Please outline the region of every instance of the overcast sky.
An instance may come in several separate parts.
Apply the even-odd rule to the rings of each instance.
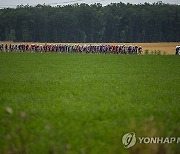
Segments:
[[[28,4],[31,5],[43,4],[46,3],[44,4],[57,5],[64,5],[76,3],[85,3],[89,4],[96,3],[100,3],[104,5],[106,5],[112,3],[117,3],[121,1],[122,0],[0,0],[0,7],[13,7],[17,5],[23,4],[24,5]],[[124,0],[121,2],[125,3],[129,2],[130,3],[137,3],[135,4],[147,2],[152,3],[159,1],[157,0]],[[161,0],[165,3],[176,4],[180,4],[180,0]]]

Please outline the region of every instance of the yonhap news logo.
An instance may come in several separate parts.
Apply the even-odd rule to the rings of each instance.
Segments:
[[[124,134],[122,138],[122,142],[125,148],[129,148],[133,146],[137,143],[150,144],[170,144],[174,143],[179,144],[180,142],[180,137],[136,137],[135,133],[133,132],[128,133]]]
[[[129,148],[135,145],[136,144],[136,140],[135,133],[133,132],[129,133],[126,133],[122,138],[122,142],[125,148]]]

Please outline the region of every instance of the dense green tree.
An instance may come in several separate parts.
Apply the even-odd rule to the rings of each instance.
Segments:
[[[58,42],[161,42],[180,41],[180,5],[175,5],[165,4],[161,2],[151,4],[147,3],[138,5],[119,3],[113,3],[104,7],[99,3],[90,5],[86,4],[77,4],[53,7],[48,5],[38,5],[34,7],[26,5],[26,6],[21,5],[14,9],[7,8],[0,10],[0,40],[2,41],[6,40],[19,41]]]

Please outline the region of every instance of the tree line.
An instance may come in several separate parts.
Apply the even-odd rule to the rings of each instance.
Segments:
[[[161,2],[151,4],[147,3],[141,4],[136,4],[113,3],[104,7],[99,3],[90,5],[86,4],[77,4],[53,7],[48,5],[38,5],[34,7],[26,5],[17,6],[16,8],[8,8],[0,9],[0,41],[10,40],[13,41],[18,41],[49,42],[180,42],[180,5],[175,5],[165,4]]]

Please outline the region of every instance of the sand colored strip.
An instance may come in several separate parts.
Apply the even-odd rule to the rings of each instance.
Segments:
[[[180,42],[164,42],[162,43],[47,43],[50,44],[112,44],[114,45],[125,44],[126,46],[131,45],[135,45],[142,46],[143,50],[143,51],[148,50],[149,52],[157,50],[156,51],[160,50],[163,55],[163,53],[170,54],[175,54],[175,47],[179,45],[180,45]],[[4,41],[0,41],[0,43],[7,44],[22,44],[20,43],[29,44],[36,44],[43,45],[46,43],[32,42],[16,42]]]

